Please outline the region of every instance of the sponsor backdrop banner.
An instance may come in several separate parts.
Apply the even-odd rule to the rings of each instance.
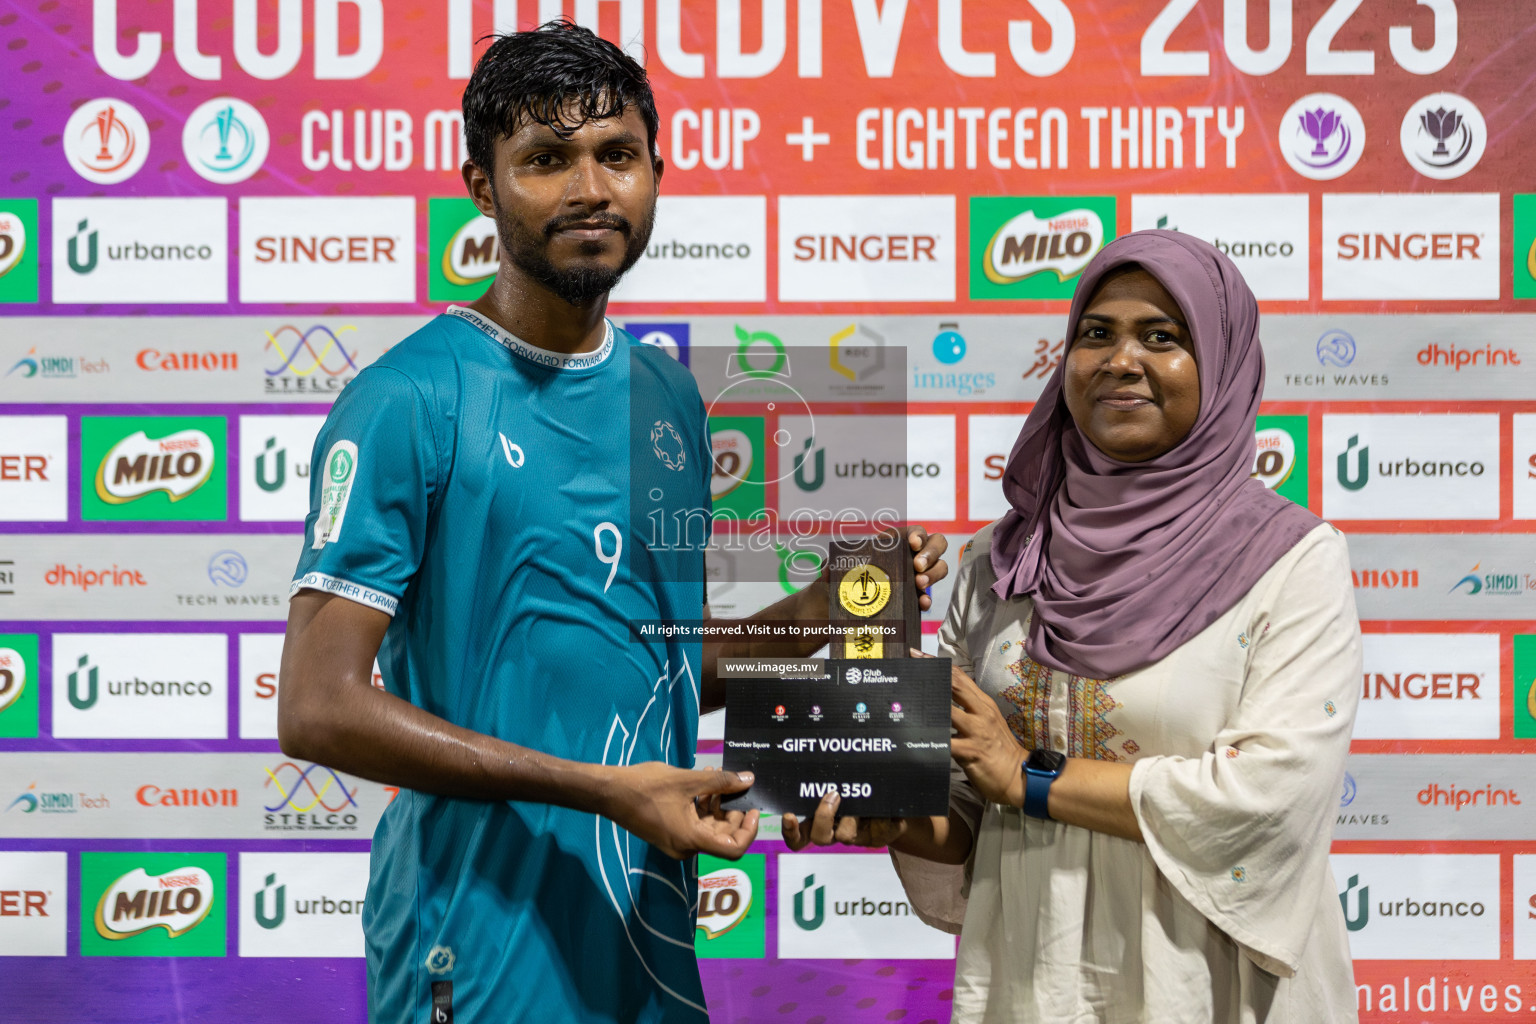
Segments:
[[[1337,819],[1334,865],[1366,1022],[1529,1020],[1536,1010],[1536,813],[1529,789],[1536,732],[1536,484],[1536,190],[1529,177],[1536,7],[1513,0],[1026,0],[1022,2],[439,0],[245,4],[0,0],[0,522],[0,958],[0,1004],[18,1021],[363,1021],[362,918],[369,837],[396,790],[283,757],[275,741],[282,620],[301,537],[315,435],[331,402],[357,373],[434,314],[480,295],[500,258],[494,226],[463,197],[460,94],[487,33],[570,15],[643,58],[657,90],[665,189],[648,252],[612,296],[613,321],[684,362],[707,352],[817,353],[834,386],[809,409],[838,428],[779,462],[764,418],[725,408],[712,421],[718,509],[831,506],[874,456],[872,437],[905,437],[905,463],[875,468],[905,482],[909,515],[961,544],[1004,510],[999,481],[1017,429],[1065,350],[1063,314],[1083,266],[1109,238],[1148,227],[1211,239],[1241,267],[1262,303],[1268,370],[1253,474],[1346,532],[1366,638],[1361,710]],[[786,851],[773,820],[744,860],[702,863],[697,945],[714,1020],[947,1021],[955,942],[916,920],[883,854]],[[792,574],[784,553],[739,551],[710,562],[716,613],[742,615],[779,597]],[[700,761],[719,760],[718,714],[701,723]],[[930,650],[949,581],[924,624]]]

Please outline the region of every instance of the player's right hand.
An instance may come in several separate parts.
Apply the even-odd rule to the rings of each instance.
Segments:
[[[754,780],[752,774],[710,770],[703,771],[682,769],[660,762],[648,762],[615,770],[606,817],[669,856],[678,859],[700,852],[731,860],[741,858],[757,835],[759,811],[728,811],[721,808],[720,797],[748,789]]]
[[[851,816],[835,817],[841,799],[838,793],[829,792],[818,805],[811,821],[801,821],[792,812],[782,815],[782,839],[792,851],[798,851],[813,843],[822,846],[837,844],[864,847],[879,848],[888,846],[903,836],[907,830],[907,820],[892,818],[859,818]]]

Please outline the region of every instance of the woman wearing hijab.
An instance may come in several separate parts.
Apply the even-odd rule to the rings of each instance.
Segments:
[[[1361,644],[1343,536],[1250,478],[1264,374],[1256,302],[1233,263],[1213,247],[1188,235],[1149,230],[1107,244],[1084,272],[1070,311],[1070,347],[1023,426],[1003,479],[1011,511],[967,544],[939,644],[954,663],[955,780],[949,817],[878,823],[836,818],[834,796],[806,823],[784,816],[785,842],[890,845],[915,910],[931,924],[960,934],[952,1021],[966,1024],[1184,1022],[1332,1024],[1357,1020],[1346,927],[1327,857],[1361,675]]]

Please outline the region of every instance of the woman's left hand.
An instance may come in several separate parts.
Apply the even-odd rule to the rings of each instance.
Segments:
[[[952,669],[952,724],[954,732],[951,742],[952,756],[965,772],[970,782],[985,800],[1011,806],[1022,806],[1024,791],[1022,766],[1029,753],[1017,740],[997,705],[967,674],[957,667]]]

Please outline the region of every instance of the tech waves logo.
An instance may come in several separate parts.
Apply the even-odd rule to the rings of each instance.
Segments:
[[[157,492],[165,492],[173,503],[183,499],[204,485],[210,477],[216,460],[213,439],[206,433],[197,429],[186,429],[153,440],[141,429],[113,444],[99,465],[95,480],[95,490],[98,497],[108,504],[120,505]]]
[[[355,831],[357,827],[357,787],[349,790],[341,776],[332,769],[314,764],[302,767],[290,760],[267,769],[263,789],[269,802],[263,805],[265,813],[264,828],[275,831]]]
[[[337,392],[359,372],[357,345],[349,352],[341,338],[358,330],[354,325],[345,325],[334,329],[321,323],[303,329],[291,324],[286,324],[266,333],[264,352],[269,354],[265,385],[268,392]]]
[[[999,285],[1010,285],[1038,273],[1054,272],[1058,280],[1064,281],[1081,273],[1105,240],[1105,225],[1095,210],[1080,208],[1042,219],[1031,209],[1008,220],[993,234],[986,247],[983,268],[988,280]]]
[[[104,939],[121,940],[158,928],[163,928],[170,939],[181,936],[203,922],[213,908],[216,885],[210,873],[201,867],[186,866],[157,876],[151,876],[139,867],[119,877],[108,885],[97,904],[94,919],[96,933]]]
[[[100,184],[117,184],[133,176],[143,165],[148,155],[151,136],[145,119],[132,105],[114,98],[103,98],[86,102],[76,109],[66,123],[61,140],[67,161],[82,178]]]

